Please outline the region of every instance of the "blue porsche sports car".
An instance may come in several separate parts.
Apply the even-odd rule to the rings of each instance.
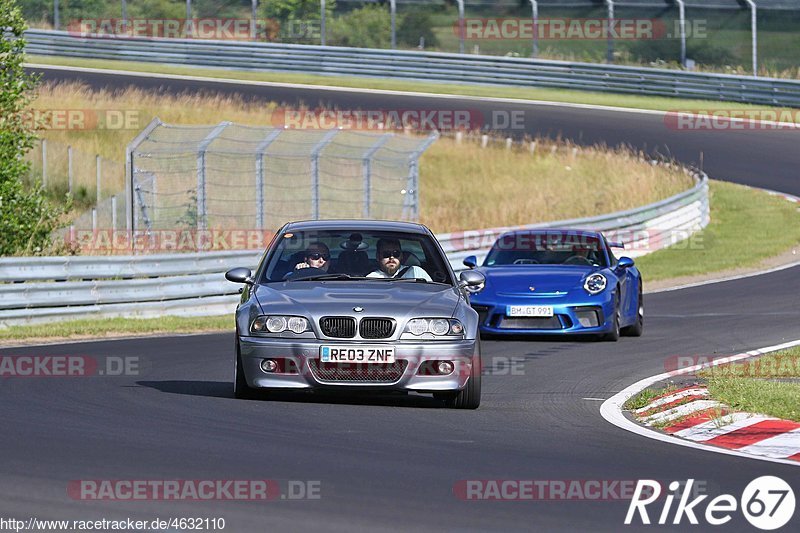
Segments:
[[[620,335],[641,336],[643,328],[642,278],[632,259],[626,257],[616,258],[602,233],[582,230],[541,229],[511,231],[497,238],[481,267],[477,265],[476,256],[469,256],[464,261],[464,265],[482,273],[486,280],[484,286],[471,289],[470,304],[479,314],[479,326],[482,333],[490,335],[511,334],[594,334],[615,342]]]

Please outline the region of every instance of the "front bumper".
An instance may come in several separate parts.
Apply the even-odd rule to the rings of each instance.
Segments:
[[[613,331],[614,298],[594,299],[555,303],[552,299],[541,298],[492,303],[473,301],[472,306],[479,314],[479,328],[482,333],[497,335],[509,334],[554,335],[603,334]],[[509,317],[506,313],[508,305],[553,306],[554,316],[549,319],[528,319],[520,317]],[[596,317],[588,326],[585,321],[592,316]],[[584,324],[580,323],[583,318]]]
[[[241,359],[246,380],[249,386],[255,388],[304,389],[348,388],[411,391],[421,392],[456,391],[464,388],[472,372],[472,368],[479,350],[476,340],[441,341],[422,342],[418,341],[361,342],[366,345],[387,344],[395,347],[395,357],[398,362],[403,361],[405,366],[396,379],[389,381],[349,381],[324,379],[314,365],[318,364],[320,347],[323,341],[313,339],[293,339],[240,336],[239,341]],[[266,373],[261,368],[262,359],[278,359],[293,361],[294,373]],[[450,360],[454,365],[454,371],[447,375],[432,375],[420,368],[425,361]],[[356,372],[369,365],[351,364],[344,370],[351,369]],[[325,341],[324,345],[333,345],[337,342]],[[358,344],[358,342],[348,342],[343,344]]]

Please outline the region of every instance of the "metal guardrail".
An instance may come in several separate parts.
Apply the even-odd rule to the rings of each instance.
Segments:
[[[185,254],[93,257],[0,258],[0,286],[0,325],[33,324],[56,320],[102,317],[134,317],[222,315],[233,312],[238,299],[239,285],[226,281],[221,273],[238,266],[256,267],[262,251],[234,251]],[[634,255],[659,249],[686,238],[709,222],[708,184],[706,174],[696,173],[696,185],[690,189],[662,201],[639,208],[590,218],[568,220],[525,226],[529,228],[555,227],[592,228],[607,232],[613,240],[621,235],[630,249],[625,255]],[[498,236],[513,228],[505,227],[437,235],[454,269],[462,269],[461,261],[468,255],[484,255]]]
[[[28,54],[145,62],[248,70],[340,75],[530,87],[564,88],[617,93],[662,96],[800,107],[800,81],[672,70],[519,58],[425,52],[261,43],[175,39],[82,37],[65,32],[29,29],[25,34]]]

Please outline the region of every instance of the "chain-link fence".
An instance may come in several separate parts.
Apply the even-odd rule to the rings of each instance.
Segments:
[[[291,220],[329,218],[367,218],[417,220],[419,215],[418,158],[438,135],[423,137],[392,133],[329,129],[305,130],[247,126],[225,122],[215,126],[179,126],[164,124],[156,118],[128,148],[131,177],[130,194],[132,198],[129,227],[136,233],[184,228],[190,230],[225,229],[274,229]]]
[[[760,74],[800,77],[800,0],[383,0],[307,0],[294,2],[255,0],[118,0],[107,2],[74,3],[63,0],[31,0],[23,4],[24,13],[34,27],[85,28],[87,22],[91,31],[114,32],[124,20],[123,31],[161,37],[170,25],[178,29],[177,37],[193,37],[378,48],[418,49],[580,61],[691,68],[713,71],[751,73],[755,66]]]

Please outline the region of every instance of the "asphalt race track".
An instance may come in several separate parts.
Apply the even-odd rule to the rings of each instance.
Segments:
[[[663,372],[671,356],[730,354],[800,338],[800,268],[793,268],[761,276],[652,295],[646,297],[646,332],[641,339],[623,338],[617,343],[531,340],[485,341],[482,407],[476,412],[449,411],[427,397],[341,398],[290,396],[274,401],[236,401],[231,396],[233,334],[148,338],[4,349],[0,355],[72,355],[139,358],[140,375],[63,378],[4,379],[0,393],[3,430],[0,440],[0,516],[61,519],[225,517],[226,531],[317,530],[331,531],[416,529],[420,530],[621,531],[629,501],[463,501],[453,493],[460,480],[486,480],[701,480],[712,495],[727,493],[738,497],[748,482],[762,475],[778,475],[800,490],[800,468],[689,449],[636,436],[610,425],[599,416],[600,402],[640,378]],[[263,87],[226,85],[220,90],[241,92],[251,98],[363,108],[448,108],[525,110],[527,133],[551,134],[586,142],[625,143],[670,154],[687,163],[703,162],[709,176],[799,194],[800,131],[741,131],[687,132],[666,129],[662,116],[535,105],[489,103]],[[320,498],[295,501],[79,501],[67,494],[70,479],[273,479],[285,485],[290,481],[320,481]],[[161,86],[170,91],[214,88],[206,84],[61,72],[45,78],[82,79],[93,86]],[[730,523],[713,529],[702,521],[699,530],[754,531],[738,512]],[[685,529],[681,526],[630,526],[628,530]],[[798,529],[800,512],[785,529]],[[649,513],[655,521],[661,505]]]

